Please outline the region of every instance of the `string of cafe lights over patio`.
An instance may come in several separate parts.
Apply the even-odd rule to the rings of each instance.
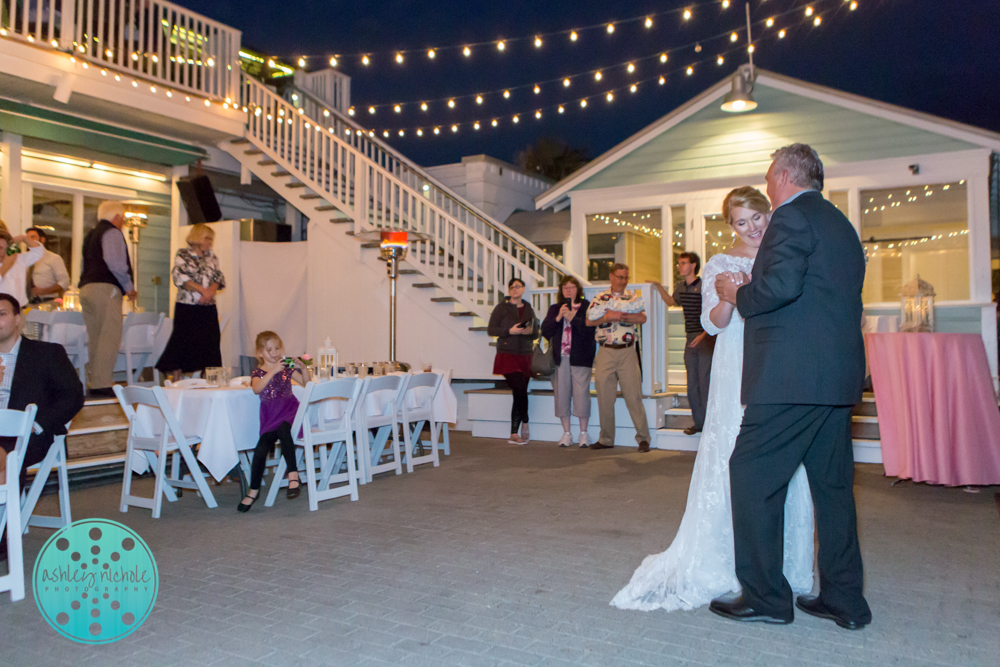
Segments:
[[[658,50],[654,53],[622,61],[609,66],[590,69],[586,71],[552,78],[533,83],[528,83],[480,92],[406,102],[393,102],[353,106],[348,109],[349,116],[375,116],[380,109],[389,109],[398,114],[408,108],[415,107],[426,113],[436,104],[444,103],[450,112],[456,110],[463,101],[473,100],[477,106],[482,106],[489,98],[498,97],[508,100],[518,91],[529,89],[536,95],[543,91],[543,86],[560,85],[564,88],[570,88],[575,80],[592,78],[597,82],[602,81],[608,74],[624,70],[627,75],[634,75],[643,63],[654,61],[664,64],[677,54],[692,49],[697,53],[703,52],[705,45],[721,40],[727,40],[732,44],[738,43],[742,36],[745,40],[746,27],[734,30],[727,30],[677,46]],[[779,39],[783,39],[794,26],[786,25],[773,30],[783,18],[794,15],[801,15],[808,24],[818,28],[823,22],[823,15],[844,7],[853,12],[858,6],[856,1],[831,0],[827,2],[821,1],[802,4],[785,11],[757,21],[753,24],[755,29],[767,29]],[[714,58],[718,65],[723,65],[726,56],[733,52],[732,48],[716,54]],[[748,47],[738,47],[753,53],[760,38]],[[821,10],[816,6],[825,6]],[[442,121],[442,125],[450,124]]]
[[[546,32],[538,32],[510,38],[504,38],[475,42],[468,42],[438,47],[356,52],[352,54],[331,53],[319,54],[304,54],[297,57],[297,64],[302,69],[317,61],[327,62],[333,67],[337,67],[342,61],[355,60],[365,67],[371,66],[379,55],[385,55],[387,60],[402,64],[411,56],[423,56],[430,60],[436,60],[439,54],[460,51],[464,58],[472,57],[474,49],[489,47],[499,53],[506,53],[510,46],[522,43],[529,43],[536,49],[540,49],[551,39],[564,37],[572,44],[577,43],[585,33],[596,32],[614,34],[619,27],[640,23],[648,31],[657,25],[659,18],[677,15],[685,22],[690,21],[698,10],[719,6],[724,12],[734,4],[742,4],[737,0],[707,0],[690,3],[683,7],[606,22],[597,23],[582,27]],[[840,0],[852,10],[858,7],[858,0]],[[765,4],[768,0],[760,0],[760,4]]]
[[[678,66],[666,72],[660,73],[644,79],[628,81],[624,85],[558,103],[535,108],[529,111],[523,111],[494,116],[487,121],[478,120],[459,122],[448,122],[411,127],[383,129],[368,129],[369,136],[379,135],[385,138],[394,136],[404,138],[410,133],[418,137],[447,135],[446,129],[453,134],[458,133],[460,129],[471,127],[475,132],[487,125],[496,128],[500,126],[502,121],[508,121],[515,126],[520,124],[522,119],[533,117],[537,120],[542,120],[550,111],[561,115],[573,108],[586,109],[594,102],[604,101],[608,105],[627,93],[631,95],[655,81],[660,87],[666,84],[668,77],[683,72],[685,76],[692,76],[704,65],[713,62],[712,56]],[[741,46],[732,48],[715,56],[714,61],[717,67],[725,64],[727,57],[735,52],[744,53],[746,48]],[[787,27],[776,34],[775,39],[783,39],[787,31]]]

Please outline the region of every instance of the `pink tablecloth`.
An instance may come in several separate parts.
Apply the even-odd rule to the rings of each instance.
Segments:
[[[983,340],[978,334],[931,333],[872,333],[865,336],[876,401],[884,467],[887,475],[950,486],[1000,484],[1000,418]]]

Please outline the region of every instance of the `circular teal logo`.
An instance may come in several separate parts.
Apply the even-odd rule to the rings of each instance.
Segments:
[[[120,640],[135,631],[147,618],[155,603],[158,587],[158,574],[155,560],[147,544],[131,529],[112,520],[87,519],[72,523],[52,535],[44,545],[35,563],[33,581],[34,597],[43,618],[61,635],[81,643],[102,644]]]

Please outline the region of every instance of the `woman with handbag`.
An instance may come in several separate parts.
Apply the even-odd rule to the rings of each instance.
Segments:
[[[522,299],[525,289],[525,283],[516,277],[508,282],[508,297],[493,310],[488,327],[488,335],[497,338],[497,350],[494,364],[493,373],[503,375],[512,392],[511,434],[509,444],[527,445],[530,440],[528,422],[528,383],[531,376],[531,366],[533,341],[537,334],[536,317],[531,305]]]
[[[559,301],[550,307],[541,326],[542,336],[549,341],[555,367],[552,383],[554,393],[555,415],[561,419],[564,433],[559,442],[559,447],[570,447],[573,443],[571,431],[571,413],[578,418],[580,429],[579,448],[589,448],[589,439],[587,430],[591,409],[590,389],[592,369],[596,348],[594,327],[587,326],[586,317],[589,301],[583,297],[583,289],[578,279],[568,275],[559,282]]]

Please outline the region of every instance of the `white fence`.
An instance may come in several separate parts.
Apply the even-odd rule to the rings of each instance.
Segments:
[[[167,88],[220,100],[236,98],[240,73],[238,60],[241,32],[174,4],[159,0],[0,0],[0,26],[6,34],[43,47],[63,50],[113,71],[136,76]]]

